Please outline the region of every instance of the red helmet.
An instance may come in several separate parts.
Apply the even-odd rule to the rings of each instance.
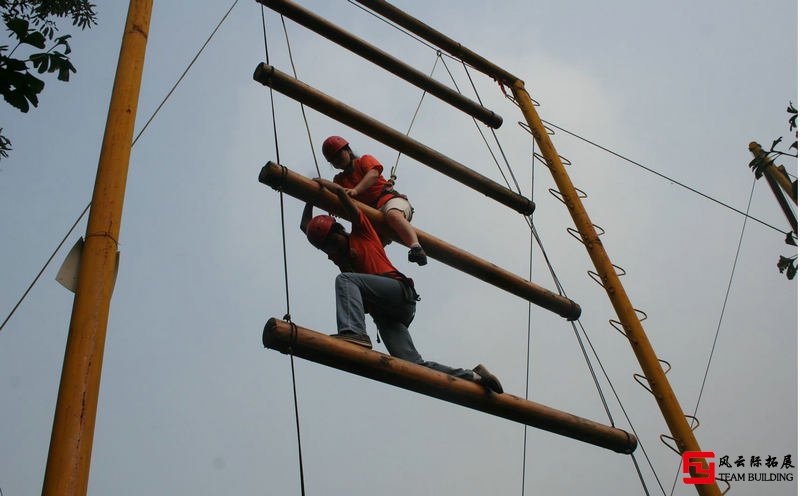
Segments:
[[[349,144],[345,139],[339,136],[329,136],[323,143],[322,148],[323,154],[328,161],[331,162],[336,154],[343,148]]]
[[[310,220],[306,228],[306,235],[310,243],[318,249],[322,249],[336,221],[331,215],[319,215]]]

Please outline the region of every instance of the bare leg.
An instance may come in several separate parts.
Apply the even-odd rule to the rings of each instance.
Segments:
[[[395,209],[391,209],[384,215],[388,224],[406,246],[420,245],[415,231],[411,225],[406,219],[403,213],[399,210]]]

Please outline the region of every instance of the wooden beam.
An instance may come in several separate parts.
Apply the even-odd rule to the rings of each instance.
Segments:
[[[462,164],[386,125],[280,71],[272,66],[262,63],[256,69],[253,76],[255,80],[277,91],[385,144],[447,176],[525,215],[533,214],[535,206],[531,200],[478,173]]]
[[[443,34],[391,4],[383,0],[355,0],[359,3],[442,49],[494,79],[509,85],[520,79]]]
[[[537,285],[510,272],[420,230],[415,228],[418,237],[428,256],[529,301],[534,304],[556,313],[569,320],[576,320],[580,315],[581,307],[573,301]],[[341,217],[345,217],[345,212],[335,194],[322,188],[319,184],[276,163],[269,162],[263,167],[259,177],[259,181],[272,187]],[[359,202],[354,201],[370,220],[378,232],[402,244],[402,241],[385,225],[383,213]]]
[[[260,3],[349,50],[444,101],[495,129],[502,125],[502,117],[405,63],[372,45],[316,14],[289,0],[256,0]]]
[[[276,318],[271,318],[265,325],[262,340],[265,347],[339,369],[348,372],[504,418],[625,454],[633,453],[637,446],[637,438],[624,430],[608,426],[508,394],[495,394],[474,382],[462,379],[419,365],[339,340]]]

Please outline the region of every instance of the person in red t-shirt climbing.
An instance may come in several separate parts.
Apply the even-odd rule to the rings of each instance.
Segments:
[[[427,257],[410,222],[413,215],[413,210],[406,196],[395,191],[392,184],[382,176],[383,167],[377,159],[370,155],[356,156],[345,139],[339,136],[330,136],[324,142],[322,147],[323,155],[333,167],[342,171],[334,176],[333,182],[343,187],[348,195],[384,213],[388,225],[409,248],[408,260],[421,266],[427,264]]]
[[[312,245],[326,253],[328,257],[341,271],[335,280],[337,332],[333,337],[371,349],[372,343],[366,331],[365,314],[371,315],[390,355],[461,378],[477,382],[496,393],[503,393],[502,387],[498,379],[480,364],[471,370],[451,367],[423,359],[415,347],[408,329],[415,315],[416,303],[419,299],[412,280],[406,277],[395,268],[386,256],[381,240],[367,217],[357,208],[344,188],[335,184],[326,186],[336,193],[352,223],[352,229],[349,234],[332,216],[324,215],[313,217],[313,204],[307,203],[303,212],[300,227]]]

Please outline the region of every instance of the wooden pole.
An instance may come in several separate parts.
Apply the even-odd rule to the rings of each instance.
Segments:
[[[539,117],[522,81],[518,81],[512,85],[513,94],[523,113],[558,188],[581,236],[585,246],[625,332],[680,452],[693,451],[701,451],[698,443],[645,332],[640,320],[594,227],[572,183],[556,150]],[[697,491],[704,496],[720,496],[720,490],[716,483],[695,485]]]
[[[573,301],[541,287],[495,265],[415,228],[420,242],[429,256],[446,264],[558,314],[569,320],[576,320],[580,315],[581,307]],[[322,209],[344,217],[345,212],[335,194],[321,188],[319,184],[296,173],[281,165],[270,162],[263,167],[259,177],[259,181],[301,200],[312,203]],[[379,233],[401,243],[403,242],[385,225],[383,213],[359,202],[355,201],[357,205],[366,215]]]
[[[495,182],[431,148],[317,90],[266,64],[262,63],[257,67],[253,76],[255,80],[280,92],[385,144],[475,190],[525,215],[532,214],[535,207],[532,201]]]
[[[64,496],[85,495],[87,489],[108,315],[118,257],[118,241],[128,166],[152,5],[152,0],[131,0],[124,32],[94,190],[69,331],[42,493],[49,496]]]
[[[408,65],[394,57],[308,10],[289,0],[256,0],[264,5],[366,59],[435,96],[493,128],[499,128],[502,124],[502,118],[490,110],[475,102]]]
[[[795,214],[786,198],[788,196],[797,206],[797,198],[796,193],[788,177],[780,170],[775,166],[773,161],[757,142],[751,142],[748,148],[755,157],[753,162],[762,164],[764,176],[781,209],[795,234],[798,234],[798,224]],[[757,179],[760,174],[755,170]]]
[[[633,453],[637,446],[637,438],[631,434],[618,428],[611,427],[508,394],[497,394],[490,392],[475,382],[462,379],[416,364],[339,340],[285,321],[272,318],[266,324],[262,338],[264,346],[279,351],[365,377],[457,404],[625,454]]]

